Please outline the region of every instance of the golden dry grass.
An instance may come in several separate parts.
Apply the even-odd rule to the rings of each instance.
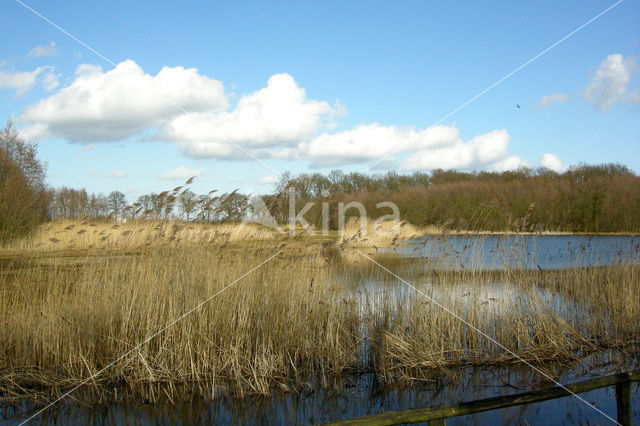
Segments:
[[[378,223],[373,219],[363,220],[356,217],[352,217],[347,221],[337,242],[339,245],[353,247],[387,247],[395,244],[400,241],[426,235],[437,235],[443,233],[443,228],[434,226],[428,227],[417,227],[404,221],[393,221],[389,220]]]
[[[81,224],[55,223],[30,239],[0,252],[0,398],[7,400],[64,392],[124,355],[128,354],[89,383],[90,388],[106,392],[120,385],[155,400],[159,383],[170,398],[179,397],[178,385],[192,384],[205,395],[225,388],[239,395],[268,393],[272,388],[293,389],[336,374],[367,371],[376,373],[383,381],[395,383],[426,379],[430,371],[461,365],[507,364],[519,361],[571,360],[606,347],[638,352],[640,327],[640,269],[638,265],[572,269],[565,271],[509,271],[486,274],[478,271],[420,273],[399,261],[394,269],[466,322],[462,321],[394,279],[383,292],[374,291],[365,283],[385,281],[390,276],[378,267],[355,269],[340,260],[339,249],[320,240],[267,237],[260,228],[233,235],[234,227],[186,225],[179,223],[135,224]],[[58,248],[72,242],[66,235],[90,228],[120,235],[110,246],[67,252]],[[277,252],[271,260],[132,353],[131,349]],[[146,247],[146,236],[126,243],[124,232],[138,229],[158,236]],[[498,297],[490,297],[484,290],[498,279],[509,283]],[[568,302],[559,308],[540,295],[549,290]],[[59,238],[50,248],[32,245],[41,238]],[[478,328],[516,354],[510,354],[472,328]],[[206,233],[231,233],[221,242]],[[404,288],[403,298],[393,296]],[[135,250],[112,250],[114,246]],[[94,236],[86,244],[96,244]]]
[[[210,224],[188,223],[177,221],[139,220],[130,220],[124,223],[117,223],[113,221],[89,221],[62,219],[40,225],[30,236],[8,244],[4,249],[11,251],[45,252],[50,251],[100,249],[134,249],[165,244],[179,245],[202,244],[222,244],[228,242],[252,240],[272,240],[277,236],[277,232],[262,226],[250,223]]]
[[[241,395],[248,393],[267,393],[273,385],[289,386],[299,370],[333,372],[355,365],[357,340],[353,308],[335,300],[339,295],[329,290],[324,265],[317,250],[232,243],[223,248],[206,246],[197,250],[186,246],[158,247],[154,251],[135,254],[78,257],[71,263],[61,257],[24,259],[3,268],[0,303],[4,308],[0,313],[0,382],[7,395],[23,395],[24,389],[59,388],[81,381],[130,349],[280,250],[280,255],[216,297],[209,303],[131,354],[95,379],[97,384],[119,383],[131,385],[160,382],[170,384],[198,381],[230,389]]]

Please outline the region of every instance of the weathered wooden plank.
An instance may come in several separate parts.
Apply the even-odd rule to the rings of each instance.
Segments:
[[[495,397],[452,405],[428,408],[408,409],[330,423],[332,425],[392,425],[404,423],[413,423],[431,421],[497,409],[538,402],[586,392],[597,389],[640,380],[640,370],[639,370],[582,381],[562,387],[557,387],[511,395]]]

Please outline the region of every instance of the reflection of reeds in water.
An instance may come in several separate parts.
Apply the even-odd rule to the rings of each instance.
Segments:
[[[178,398],[177,384],[189,383],[209,396],[216,389],[230,389],[240,396],[253,393],[267,394],[274,386],[288,390],[315,379],[357,371],[372,371],[387,383],[426,379],[433,370],[462,365],[512,364],[519,360],[473,329],[479,329],[528,362],[575,359],[600,349],[613,347],[638,353],[640,328],[640,265],[550,271],[526,270],[481,271],[477,269],[439,270],[426,267],[432,259],[379,259],[430,297],[418,294],[377,266],[353,267],[340,261],[340,248],[312,239],[269,238],[257,227],[233,237],[233,225],[200,225],[165,222],[131,222],[119,224],[66,222],[47,225],[37,236],[0,253],[0,390],[4,399],[68,389],[105,366],[185,312],[281,249],[283,253],[95,378],[89,385],[102,392],[123,385],[154,400],[159,392]],[[116,251],[98,244],[106,236],[132,250]],[[94,244],[94,249],[70,252],[52,247],[68,247],[73,237],[78,247]],[[363,280],[388,283],[377,290],[357,285]],[[428,298],[432,298],[465,321],[460,321]],[[219,245],[216,232],[231,234]],[[35,248],[34,241],[47,241],[45,248]],[[146,236],[157,235],[148,246]]]

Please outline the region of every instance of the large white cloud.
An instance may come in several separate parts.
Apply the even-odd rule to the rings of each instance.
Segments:
[[[593,73],[590,84],[586,87],[583,93],[584,98],[594,105],[597,108],[604,111],[608,109],[617,101],[625,99],[626,90],[631,78],[632,71],[636,68],[635,62],[629,58],[625,58],[620,54],[612,54],[606,57]]]
[[[447,169],[496,168],[504,169],[509,168],[517,168],[525,163],[517,157],[509,157],[508,148],[510,141],[510,136],[506,130],[502,129],[479,135],[466,142],[458,137],[445,145],[424,148],[410,154],[399,167],[404,170]]]
[[[331,166],[375,160],[392,154],[405,152],[423,148],[431,149],[449,145],[459,139],[458,130],[452,126],[433,126],[425,129],[419,130],[394,126],[383,126],[376,123],[367,125],[360,125],[351,129],[331,134],[327,133],[322,134],[307,143],[301,143],[295,154],[300,158],[313,160],[315,166]]]
[[[74,142],[111,141],[121,140],[162,124],[168,119],[183,113],[183,110],[200,112],[225,109],[228,103],[222,84],[218,81],[198,74],[196,68],[165,67],[155,76],[147,75],[134,61],[129,60],[119,63],[113,70],[105,72],[98,66],[82,65],[77,68],[74,81],[52,96],[26,108],[19,120],[29,125],[22,132],[28,139],[40,139],[50,137],[62,137]]]
[[[293,78],[287,74],[276,74],[269,79],[266,87],[242,97],[231,111],[186,114],[176,117],[166,124],[164,136],[170,140],[179,141],[182,149],[188,154],[195,157],[224,157],[237,155],[237,151],[233,144],[241,146],[246,149],[281,146],[290,147],[302,140],[307,140],[314,136],[320,129],[337,111],[327,103],[307,99],[304,89],[299,87]]]
[[[165,67],[155,76],[147,74],[134,61],[126,60],[107,72],[93,65],[81,65],[76,71],[74,80],[51,96],[25,108],[19,120],[24,124],[23,134],[27,139],[64,138],[73,142],[91,143],[120,140],[137,135],[175,142],[186,155],[197,158],[230,159],[270,158],[306,160],[319,167],[362,163],[383,159],[377,166],[387,168],[397,164],[393,159],[407,158],[399,164],[404,170],[488,168],[501,170],[528,164],[508,153],[510,137],[506,130],[498,130],[479,135],[467,141],[461,139],[458,129],[452,125],[439,125],[422,128],[362,124],[334,132],[335,117],[343,113],[343,108],[336,102],[333,106],[326,102],[308,98],[304,89],[289,74],[277,74],[270,77],[265,87],[240,97],[236,104],[230,107],[221,82],[199,74],[195,68]],[[179,168],[162,176],[166,178],[182,178],[196,174]]]

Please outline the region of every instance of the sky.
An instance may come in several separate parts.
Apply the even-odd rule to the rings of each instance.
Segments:
[[[269,193],[281,172],[326,174],[333,169],[371,173],[429,171],[437,168],[463,170],[506,170],[522,167],[546,167],[559,172],[578,164],[621,163],[640,173],[640,1],[520,2],[407,1],[297,2],[102,2],[5,0],[0,15],[0,121],[13,121],[24,138],[37,144],[40,159],[48,164],[47,182],[53,187],[85,188],[91,192],[123,191],[131,201],[143,194],[170,189],[195,175],[194,192],[241,190],[246,193]]]

